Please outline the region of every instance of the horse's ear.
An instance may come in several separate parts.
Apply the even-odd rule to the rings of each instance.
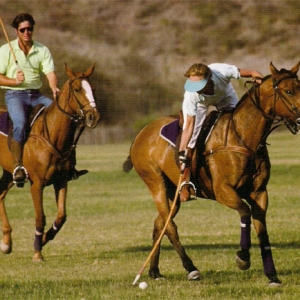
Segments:
[[[275,68],[275,67],[271,61],[270,64],[270,68],[272,75],[274,75],[280,72]]]
[[[73,78],[76,77],[76,74],[68,67],[66,63],[65,64],[65,69],[69,78]]]
[[[95,67],[95,62],[88,70],[84,72],[84,77],[88,77],[86,78],[90,77],[93,72]]]
[[[292,73],[296,75],[298,72],[300,64],[300,62],[297,62],[299,63],[295,65],[291,70]]]

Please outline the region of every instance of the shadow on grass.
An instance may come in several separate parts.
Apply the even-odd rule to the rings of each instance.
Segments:
[[[187,251],[187,249],[194,250],[199,250],[203,249],[203,250],[224,249],[222,250],[228,249],[232,249],[236,250],[240,248],[238,243],[234,244],[203,244],[183,245],[183,246]],[[273,248],[284,249],[299,249],[300,247],[300,241],[294,242],[293,240],[292,242],[272,243],[271,244]],[[134,252],[147,251],[151,251],[152,247],[150,246],[139,246],[137,247],[129,247],[124,250],[127,252]],[[174,249],[172,245],[170,244],[169,246],[163,245],[161,247],[162,250],[167,251],[173,251]],[[259,248],[258,244],[254,243],[253,242],[252,247],[253,248]]]

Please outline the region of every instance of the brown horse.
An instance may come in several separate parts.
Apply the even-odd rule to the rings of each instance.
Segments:
[[[68,170],[70,166],[70,156],[84,127],[94,128],[98,123],[100,116],[96,106],[91,87],[88,80],[94,69],[94,65],[83,73],[75,73],[65,65],[66,71],[69,78],[63,86],[59,96],[49,107],[44,109],[41,115],[37,117],[32,126],[29,137],[25,145],[23,157],[24,167],[27,169],[31,186],[31,191],[36,217],[36,226],[34,246],[35,253],[33,257],[34,262],[43,260],[42,247],[50,240],[52,240],[61,228],[66,219],[66,202],[68,175]],[[0,163],[3,169],[3,173],[0,183],[0,216],[2,221],[3,239],[2,237],[0,248],[2,252],[7,254],[12,251],[11,227],[5,209],[4,200],[7,193],[13,185],[12,175],[13,169],[13,160],[12,155],[7,145],[7,137],[4,135],[0,135],[0,146],[1,150]],[[44,234],[44,228],[46,223],[46,219],[43,208],[43,191],[45,186],[53,184],[58,212],[52,227]]]
[[[300,62],[290,70],[283,69],[279,71],[270,63],[271,75],[264,78],[263,83],[259,86],[254,86],[243,96],[235,109],[231,112],[224,112],[215,125],[205,145],[198,141],[192,163],[192,180],[196,185],[198,197],[212,199],[237,211],[241,220],[241,230],[240,249],[236,254],[236,263],[240,269],[245,270],[250,267],[250,249],[251,245],[250,226],[252,220],[258,237],[265,274],[270,281],[270,285],[280,285],[274,263],[266,225],[266,213],[268,205],[267,185],[270,174],[270,163],[266,143],[267,137],[271,131],[274,120],[278,118],[285,121],[290,129],[296,130],[297,126],[300,121],[300,83],[297,77]],[[162,117],[146,126],[136,137],[131,147],[130,154],[123,167],[125,171],[129,171],[132,165],[148,187],[152,195],[159,214],[154,223],[153,238],[153,247],[156,243],[167,220],[180,176],[180,172],[175,160],[175,148],[166,141],[160,137],[160,129],[175,119],[174,117]],[[179,240],[176,226],[173,220],[180,208],[180,201],[176,198],[176,205],[171,220],[166,228],[165,234],[168,238],[178,253],[187,272],[189,281],[200,279],[200,273],[186,253]],[[151,257],[149,275],[154,278],[162,277],[159,267],[160,242]]]

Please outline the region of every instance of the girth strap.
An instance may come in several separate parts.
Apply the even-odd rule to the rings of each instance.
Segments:
[[[210,155],[220,151],[226,151],[237,152],[246,155],[250,156],[254,155],[254,152],[246,148],[237,146],[223,146],[224,145],[217,147],[218,148],[208,150],[203,152],[203,155]]]

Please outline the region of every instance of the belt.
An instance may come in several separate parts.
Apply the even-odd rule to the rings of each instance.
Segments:
[[[12,91],[18,93],[22,93],[35,94],[40,93],[39,89],[31,89],[17,90],[13,90],[9,89],[9,91]]]
[[[26,89],[28,90],[23,90],[26,92],[30,94],[40,93],[41,92],[37,89]]]

